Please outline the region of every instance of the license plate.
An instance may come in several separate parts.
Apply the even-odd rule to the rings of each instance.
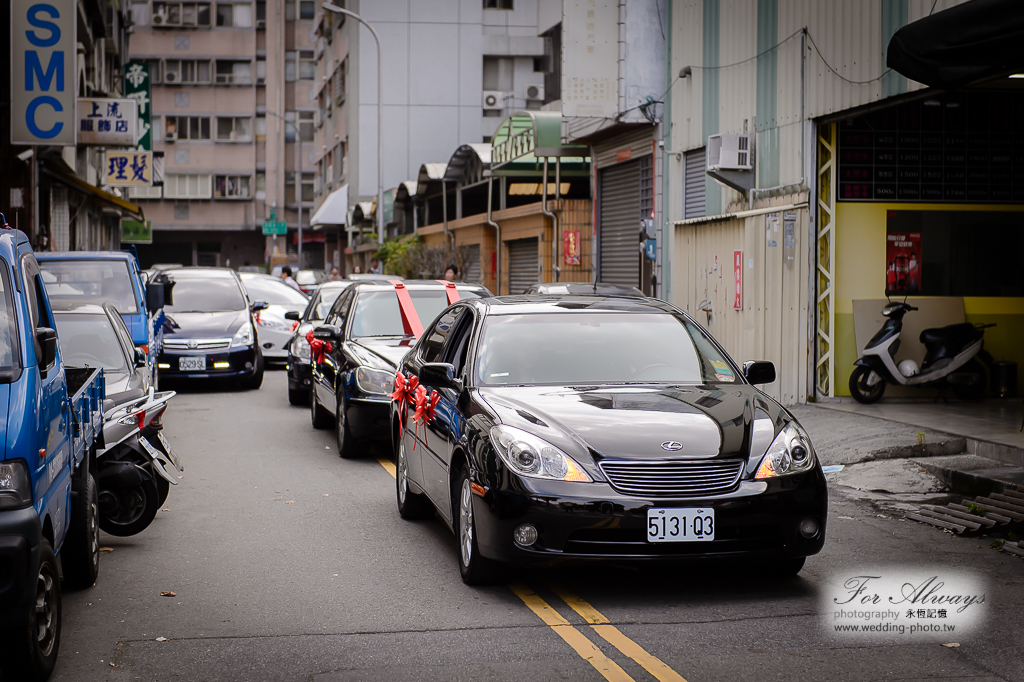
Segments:
[[[206,357],[179,357],[179,371],[193,371],[197,370],[201,371],[205,371],[206,367]]]
[[[163,434],[162,432],[158,432],[157,437],[164,449],[168,458],[179,472],[183,472],[183,466],[179,459],[173,451],[169,442]]]
[[[177,480],[167,471],[163,462],[162,454],[148,442],[146,438],[139,438],[140,444],[154,460],[154,466],[159,467],[159,472],[163,478],[172,484],[177,486]]]
[[[706,541],[714,540],[714,525],[715,517],[713,508],[650,508],[647,515],[647,542],[683,542]]]

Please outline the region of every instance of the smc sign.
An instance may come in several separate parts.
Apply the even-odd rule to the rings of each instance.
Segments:
[[[52,0],[34,3],[30,0],[13,0],[12,7],[11,65],[12,113],[12,143],[18,145],[74,145],[76,141],[76,21],[74,0]]]

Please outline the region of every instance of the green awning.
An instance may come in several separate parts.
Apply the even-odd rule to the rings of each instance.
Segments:
[[[561,141],[561,113],[548,111],[522,111],[514,114],[501,123],[492,137],[490,167],[492,175],[499,176],[537,177],[542,175],[544,158],[560,159],[561,175],[565,177],[587,177],[590,173],[589,147],[581,145],[563,145]],[[553,164],[549,161],[549,173]]]

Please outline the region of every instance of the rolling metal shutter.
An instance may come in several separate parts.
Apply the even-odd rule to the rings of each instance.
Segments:
[[[639,264],[639,241],[641,206],[640,190],[641,180],[641,164],[639,160],[612,166],[600,172],[600,282],[630,286],[638,286],[640,277]]]
[[[702,217],[706,216],[705,191],[706,187],[705,180],[705,170],[706,148],[694,150],[685,153],[684,208],[684,219]]]
[[[536,238],[507,241],[509,257],[509,294],[521,294],[531,286],[539,281],[538,265],[539,257],[538,242]]]
[[[474,244],[460,247],[463,266],[462,281],[470,283],[481,283],[480,244]]]

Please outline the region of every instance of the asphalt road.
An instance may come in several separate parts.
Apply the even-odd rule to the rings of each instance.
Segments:
[[[758,564],[745,563],[728,572],[717,566],[592,566],[511,573],[508,584],[472,589],[459,580],[454,537],[439,520],[407,523],[396,515],[393,474],[375,457],[345,462],[336,456],[333,433],[312,430],[307,410],[287,406],[284,372],[268,372],[263,388],[254,392],[187,392],[175,398],[165,420],[167,435],[186,464],[184,476],[150,529],[133,538],[104,537],[100,578],[94,588],[64,594],[64,632],[54,681],[125,680],[561,680],[834,680],[921,679],[1024,680],[1024,562],[989,549],[987,541],[958,539],[884,513],[877,505],[830,490],[830,520],[824,553],[810,559],[798,578],[781,582],[762,575]],[[986,581],[984,618],[976,631],[933,642],[894,635],[877,644],[831,634],[819,600],[829,587],[865,565],[892,569],[928,565],[971,572]]]

